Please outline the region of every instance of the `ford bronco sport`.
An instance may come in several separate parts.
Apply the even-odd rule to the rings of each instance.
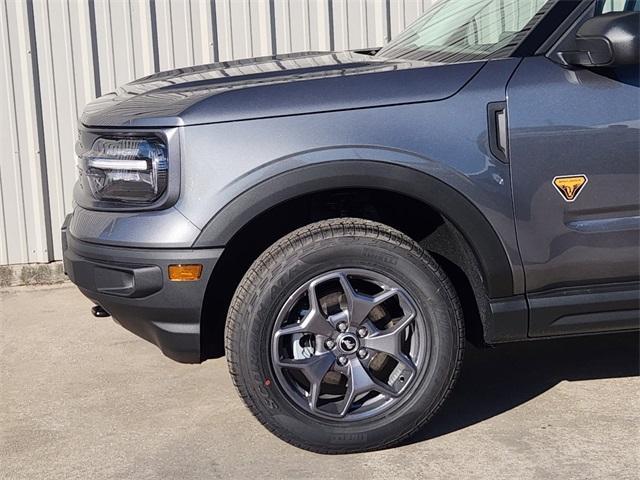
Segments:
[[[158,73],[131,83],[89,104],[82,115],[77,148],[80,175],[74,192],[76,207],[63,226],[64,264],[69,277],[94,304],[95,316],[112,316],[121,325],[158,346],[168,356],[180,362],[199,362],[225,354],[238,393],[259,421],[279,437],[302,448],[327,453],[364,451],[397,444],[423,426],[444,402],[460,370],[465,341],[487,345],[560,336],[635,330],[639,327],[640,141],[639,47],[640,5],[639,1],[442,0],[385,48],[360,51],[300,53],[212,64]]]

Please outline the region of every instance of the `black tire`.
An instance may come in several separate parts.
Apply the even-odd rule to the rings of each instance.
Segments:
[[[275,243],[254,262],[241,281],[231,302],[226,325],[225,346],[230,374],[241,397],[256,418],[274,434],[292,445],[311,451],[330,454],[359,452],[385,448],[400,443],[425,425],[443,403],[453,386],[461,366],[464,342],[464,327],[461,308],[453,286],[436,261],[415,242],[401,232],[379,223],[354,218],[342,218],[318,222],[293,232]],[[404,288],[415,301],[428,335],[429,355],[411,387],[394,408],[385,414],[350,422],[341,422],[315,416],[303,410],[291,400],[276,378],[270,355],[272,334],[278,313],[292,293],[311,278],[339,268],[365,269],[383,274]]]

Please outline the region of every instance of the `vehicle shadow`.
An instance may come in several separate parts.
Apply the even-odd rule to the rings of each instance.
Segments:
[[[543,340],[498,346],[491,349],[479,349],[467,344],[463,367],[458,383],[442,408],[425,428],[412,437],[406,444],[416,443],[450,433],[490,418],[525,403],[565,380],[572,381],[636,376],[640,375],[640,337],[637,332],[550,340]]]

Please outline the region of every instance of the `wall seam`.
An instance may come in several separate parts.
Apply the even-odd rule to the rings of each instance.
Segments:
[[[22,178],[22,165],[20,161],[21,140],[18,131],[20,125],[17,113],[17,107],[15,77],[15,69],[13,63],[13,57],[11,35],[8,27],[6,33],[8,64],[9,75],[11,92],[10,97],[10,106],[13,108],[11,114],[13,118],[15,126],[15,133],[11,131],[13,143],[12,144],[12,155],[18,155],[16,165],[20,178],[20,190],[19,194],[21,203],[17,207],[23,211],[21,224],[24,230],[24,240],[25,260],[29,258],[28,245],[28,233],[26,223],[26,212],[24,212],[25,203],[23,187],[21,180]],[[7,238],[7,245],[6,250],[8,263],[10,260],[10,255],[8,237],[8,231],[6,227],[6,218],[3,213],[4,231]],[[9,15],[7,2],[5,1],[2,6],[5,11],[7,22],[7,27],[9,26]],[[14,181],[18,182],[14,173]],[[3,198],[3,211],[4,213],[4,196]]]
[[[151,28],[152,46],[153,58],[154,72],[156,73],[160,71],[159,58],[159,44],[157,24],[157,18],[156,5],[155,0],[150,0],[150,20]]]
[[[269,8],[270,28],[271,46],[272,54],[275,55],[277,54],[277,39],[276,26],[275,11],[275,7],[274,0],[269,0]]]
[[[330,51],[335,51],[335,38],[334,19],[333,4],[333,0],[327,0],[328,10],[329,35],[330,47]]]
[[[97,41],[96,18],[94,0],[88,0],[90,32],[90,35],[92,54],[94,85],[95,94],[96,98],[101,96],[101,92],[100,69],[98,48]]]
[[[391,0],[386,0],[385,4],[386,6],[386,37],[385,43],[390,41],[391,39],[392,34],[391,17]]]
[[[34,85],[34,99],[36,114],[36,123],[38,143],[38,153],[40,161],[40,175],[43,206],[43,213],[45,225],[45,232],[47,251],[47,258],[49,262],[54,261],[54,252],[52,224],[50,203],[46,148],[44,130],[44,124],[41,87],[37,48],[33,0],[27,0],[27,8],[29,39],[31,55],[31,67]]]
[[[217,22],[217,13],[216,0],[210,0],[211,16],[212,31],[213,47],[213,59],[214,63],[219,62],[219,38]]]

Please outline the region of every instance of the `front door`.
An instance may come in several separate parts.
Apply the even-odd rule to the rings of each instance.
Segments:
[[[536,336],[593,332],[637,328],[640,268],[640,91],[637,67],[614,71],[566,68],[541,55],[524,59],[511,80],[507,89],[510,151],[517,235],[525,271],[527,295],[530,308],[530,336]]]

